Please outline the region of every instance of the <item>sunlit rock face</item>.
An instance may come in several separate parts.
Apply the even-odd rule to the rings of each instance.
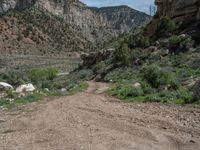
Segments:
[[[149,25],[147,26],[146,30],[146,34],[152,36],[156,32],[159,21],[161,18],[168,17],[175,21],[175,22],[180,23],[184,22],[187,23],[187,22],[194,23],[200,20],[200,0],[156,0],[155,3],[157,6],[157,10],[156,14],[153,18]]]
[[[5,12],[11,9],[23,9],[30,6],[34,4],[35,0],[1,0],[0,3],[0,12]]]
[[[155,3],[156,4],[158,8],[156,16],[158,17],[162,17],[167,16],[174,19],[174,20],[178,21],[182,21],[186,19],[191,20],[198,20],[200,16],[200,0],[156,0]]]

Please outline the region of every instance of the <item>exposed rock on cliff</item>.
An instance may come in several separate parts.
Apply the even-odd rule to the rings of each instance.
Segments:
[[[162,17],[167,16],[174,19],[174,20],[178,21],[182,21],[186,19],[189,20],[195,20],[199,19],[200,11],[200,0],[156,0],[155,3],[158,7],[157,15],[155,16],[160,17]]]
[[[157,6],[157,12],[153,19],[149,25],[147,29],[148,29],[148,33],[152,34],[155,33],[156,29],[157,29],[158,23],[161,18],[168,17],[178,23],[185,22],[195,22],[200,20],[200,0],[156,0],[155,3]]]
[[[95,45],[100,44],[122,33],[129,31],[136,26],[144,24],[150,17],[144,13],[139,12],[130,8],[126,6],[115,7],[101,8],[96,10],[89,8],[78,0],[2,0],[0,3],[0,12],[4,12],[4,20],[2,17],[1,25],[7,28],[12,21],[11,20],[14,19],[14,23],[17,23],[5,30],[1,30],[3,36],[4,34],[8,39],[12,41],[15,36],[9,35],[11,33],[17,33],[13,35],[17,36],[24,33],[23,30],[24,26],[32,26],[32,29],[36,28],[40,36],[38,37],[44,37],[42,41],[44,41],[43,45],[48,45],[45,47],[54,47],[48,49],[56,49],[60,51],[77,50],[84,50],[91,49],[95,48]],[[11,11],[7,12],[7,11],[12,9],[17,10],[23,10],[14,13],[11,19],[11,16],[5,17]],[[9,44],[7,46],[3,43],[5,49],[14,49],[18,51]],[[55,47],[51,44],[47,44],[50,42],[60,46]],[[23,40],[29,38],[26,34],[25,38],[18,38]],[[29,42],[29,47],[32,47],[33,43]],[[20,39],[21,44],[19,45],[23,45],[23,43]],[[27,41],[33,41],[33,39],[29,40]],[[0,47],[0,51],[2,51],[1,46]],[[39,45],[36,43],[37,47]],[[55,26],[57,23],[57,27]],[[25,51],[29,52],[28,50]],[[52,32],[50,30],[51,28]]]

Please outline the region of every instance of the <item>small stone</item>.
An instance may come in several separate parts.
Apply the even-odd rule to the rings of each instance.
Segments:
[[[193,140],[190,140],[190,143],[197,143]]]
[[[61,92],[63,92],[67,91],[64,87],[63,89],[62,87]]]

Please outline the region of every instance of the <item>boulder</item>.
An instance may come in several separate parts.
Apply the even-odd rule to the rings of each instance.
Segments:
[[[9,84],[4,82],[0,82],[0,91],[13,90],[13,87]]]
[[[61,91],[62,92],[66,92],[68,90],[66,88],[62,88]]]
[[[25,85],[20,85],[20,86],[16,88],[16,92],[19,93],[28,92],[32,92],[36,89],[35,88],[32,84],[23,84]]]
[[[137,82],[136,84],[135,82],[133,86],[136,88],[140,88],[141,86],[141,84]]]

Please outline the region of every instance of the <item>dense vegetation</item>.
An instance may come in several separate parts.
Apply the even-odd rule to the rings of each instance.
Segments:
[[[194,86],[200,86],[196,83],[200,78],[200,48],[198,39],[200,38],[197,34],[189,33],[180,34],[180,31],[183,31],[183,24],[178,25],[168,18],[161,19],[154,37],[145,36],[145,28],[140,30],[141,31],[136,30],[131,33],[122,36],[110,43],[109,43],[107,47],[113,47],[115,50],[111,55],[100,61],[95,62],[93,65],[88,65],[86,68],[90,70],[97,81],[111,82],[115,84],[108,92],[108,94],[123,99],[130,101],[157,102],[162,102],[183,104],[194,103],[200,103],[200,98],[197,98]],[[200,33],[196,29],[195,33]]]
[[[37,87],[37,91],[28,94],[24,97],[20,97],[13,92],[7,91],[4,98],[0,103],[0,106],[11,106],[15,104],[38,100],[47,96],[67,95],[85,88],[88,86],[82,81],[94,79],[100,81],[113,83],[113,87],[106,92],[110,95],[121,99],[133,102],[135,101],[144,102],[157,102],[183,104],[200,103],[199,93],[200,67],[200,49],[199,36],[198,32],[189,34],[180,34],[180,31],[183,25],[177,26],[171,19],[161,19],[156,34],[152,37],[144,35],[145,29],[135,30],[128,34],[123,35],[106,45],[106,47],[111,47],[110,50],[90,54],[85,57],[83,65],[68,75],[61,76],[57,76],[58,71],[54,68],[28,69],[22,72],[10,71],[0,74],[0,80],[11,84],[16,87],[24,83],[32,83]],[[15,99],[15,103],[13,103],[13,99]]]
[[[87,83],[82,80],[81,74],[77,75],[75,73],[72,75],[57,76],[58,70],[55,68],[37,68],[35,69],[31,69],[21,72],[23,71],[9,71],[0,74],[0,81],[8,83],[14,86],[14,88],[15,88],[23,84],[31,83],[35,86],[36,90],[32,92],[22,93],[17,93],[13,91],[9,90],[6,91],[1,98],[0,102],[0,106],[3,107],[11,108],[17,105],[40,100],[46,98],[44,97],[56,96],[60,96],[69,95],[77,92],[87,88]]]

